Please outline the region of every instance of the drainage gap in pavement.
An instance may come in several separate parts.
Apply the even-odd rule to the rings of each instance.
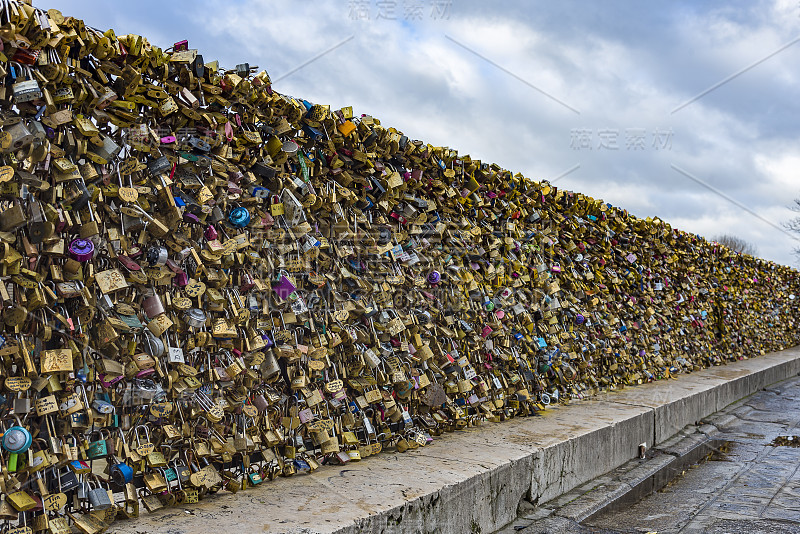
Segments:
[[[775,446],[800,447],[800,437],[796,436],[778,436],[772,441],[770,445]]]

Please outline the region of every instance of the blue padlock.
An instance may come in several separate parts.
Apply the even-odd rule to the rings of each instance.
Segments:
[[[231,225],[237,228],[241,228],[246,227],[250,223],[251,217],[249,212],[246,208],[242,207],[236,207],[229,213],[228,219]]]
[[[132,467],[124,463],[117,463],[112,466],[110,470],[110,475],[112,480],[115,484],[122,485],[129,483],[133,480],[134,472]]]
[[[14,454],[20,454],[26,452],[30,447],[32,443],[32,435],[22,424],[18,416],[13,416],[16,419],[17,425],[11,427],[3,433],[2,440],[2,448]]]
[[[270,190],[266,188],[259,186],[255,186],[250,190],[251,196],[262,200],[270,196]]]
[[[305,461],[301,459],[295,459],[293,462],[295,467],[298,472],[310,472],[310,468],[309,464]]]

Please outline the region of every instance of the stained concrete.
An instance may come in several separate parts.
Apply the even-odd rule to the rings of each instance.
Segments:
[[[690,469],[686,468],[664,489],[628,506],[620,506],[619,502],[588,520],[580,519],[581,526],[571,525],[564,532],[585,532],[591,526],[610,533],[657,531],[661,534],[721,533],[800,533],[800,447],[791,446],[788,440],[774,442],[780,436],[797,436],[800,432],[800,378],[794,377],[774,387],[770,387],[728,407],[724,412],[729,418],[716,417],[712,434],[716,443],[722,443],[707,460]],[[698,427],[694,433],[677,442],[670,442],[658,449],[679,452],[706,438],[701,432],[704,427]],[[569,506],[553,510],[553,515],[573,519],[569,513],[580,504],[591,508],[593,500],[578,496]],[[535,521],[521,530],[522,534],[537,534],[550,531],[551,517],[541,521]]]
[[[218,532],[321,533],[384,533],[397,532],[486,533],[495,531],[516,519],[521,502],[545,503],[617,467],[636,456],[641,442],[648,448],[759,389],[800,372],[800,350],[795,348],[706,370],[670,380],[609,393],[591,399],[549,409],[540,416],[487,425],[441,436],[432,445],[405,453],[385,453],[340,467],[325,467],[312,474],[273,481],[234,495],[227,493],[213,496],[195,505],[142,514],[138,520],[116,522],[110,531],[119,533],[164,532],[175,534]]]

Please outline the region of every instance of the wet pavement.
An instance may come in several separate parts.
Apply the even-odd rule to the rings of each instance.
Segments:
[[[708,418],[700,429],[727,443],[700,463],[687,469],[662,489],[633,504],[614,511],[602,512],[579,523],[568,518],[569,514],[559,512],[559,508],[549,509],[548,503],[522,514],[518,520],[501,531],[528,534],[609,533],[679,533],[683,534],[706,533],[721,534],[750,533],[800,533],[800,451],[795,442],[800,440],[800,378],[792,378],[761,391]]]

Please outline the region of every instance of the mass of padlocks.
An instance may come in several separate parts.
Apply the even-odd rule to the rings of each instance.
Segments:
[[[642,220],[612,206],[407,137],[373,119],[274,92],[268,74],[245,63],[226,70],[182,41],[163,51],[140,36],[98,30],[55,10],[43,11],[21,1],[0,1],[0,152],[0,354],[2,458],[0,517],[10,532],[99,533],[116,520],[169,506],[190,504],[217,490],[237,491],[332,464],[360,461],[383,450],[401,451],[428,445],[438,434],[545,410],[548,404],[569,401],[798,344],[795,270],[740,254],[652,219]]]

